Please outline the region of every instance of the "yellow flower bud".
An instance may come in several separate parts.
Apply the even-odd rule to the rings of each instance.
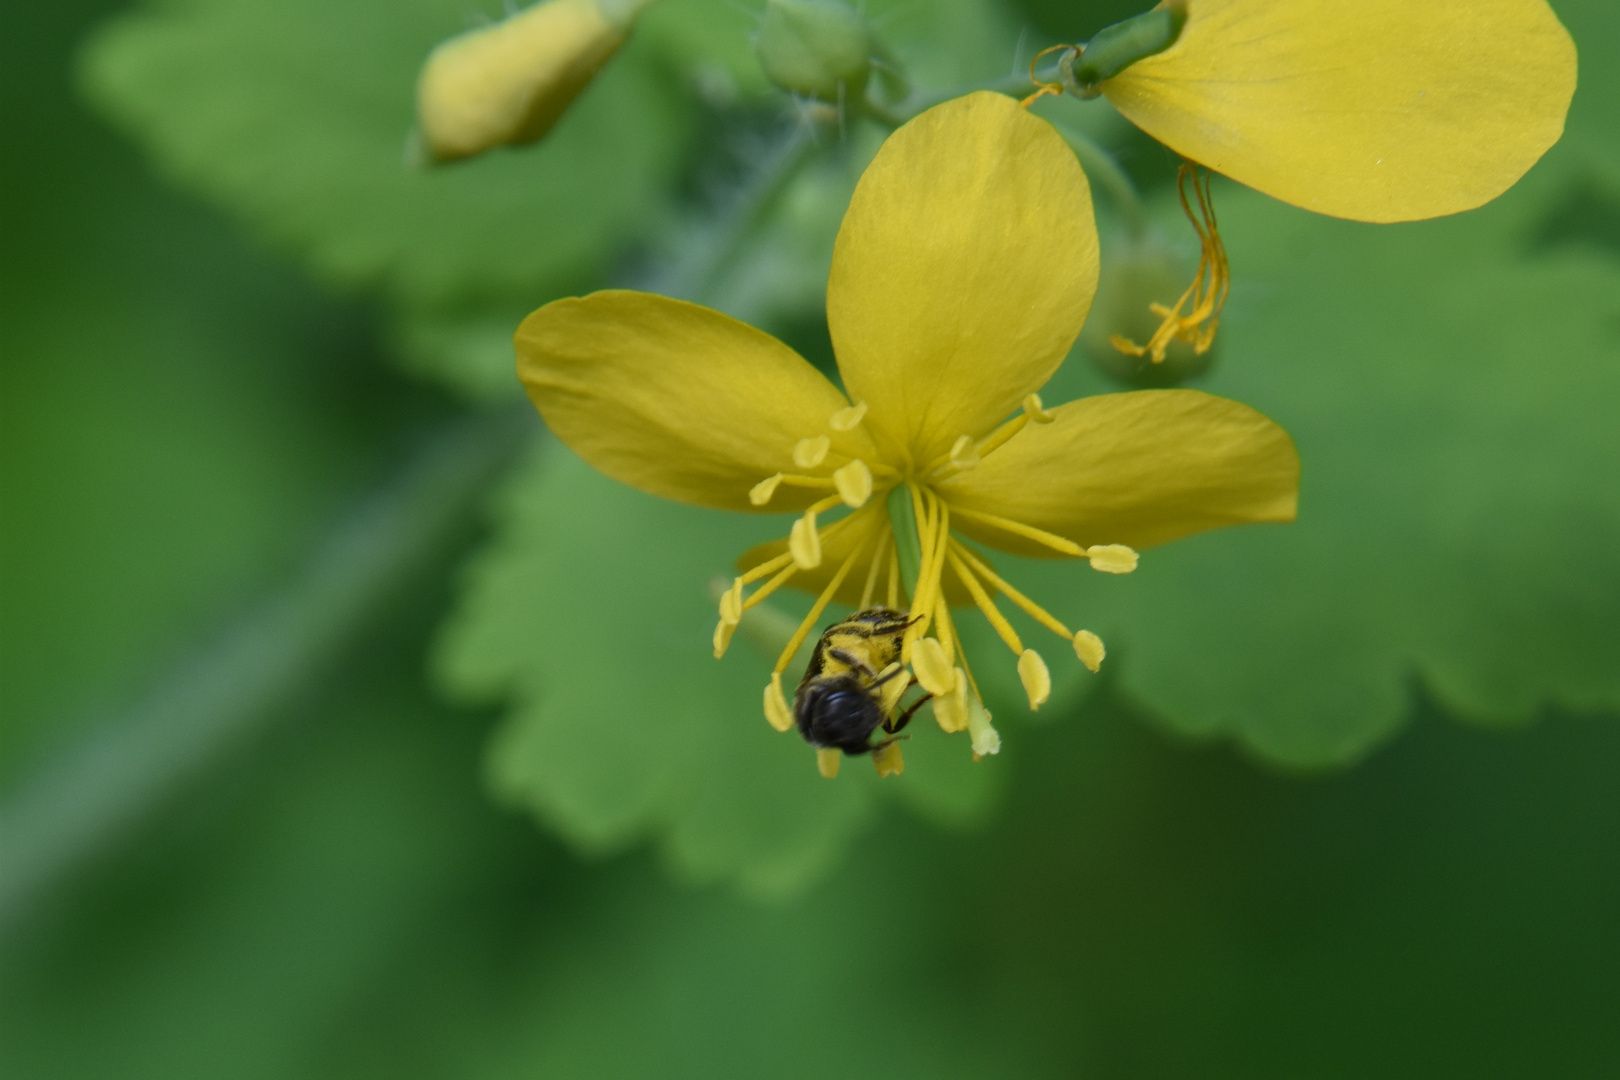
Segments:
[[[583,89],[626,40],[632,22],[644,3],[621,3],[607,10],[596,0],[547,0],[498,23],[459,35],[438,45],[426,60],[418,81],[418,113],[423,155],[430,161],[443,162],[474,156],[497,146],[530,143],[544,136]]]

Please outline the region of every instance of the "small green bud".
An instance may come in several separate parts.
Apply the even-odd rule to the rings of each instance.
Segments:
[[[768,0],[754,46],[764,72],[774,84],[785,90],[831,103],[859,100],[863,96],[871,65],[872,41],[861,15],[841,0]]]
[[[1192,344],[1178,339],[1170,343],[1163,361],[1155,365],[1150,356],[1130,356],[1111,343],[1115,335],[1136,342],[1148,342],[1163,321],[1151,308],[1155,304],[1172,307],[1192,280],[1193,264],[1158,236],[1150,234],[1140,238],[1121,238],[1111,245],[1103,261],[1097,293],[1080,338],[1081,347],[1092,363],[1107,375],[1129,385],[1142,388],[1160,388],[1178,385],[1206,371],[1216,355],[1213,348],[1198,356]]]
[[[1078,54],[1070,52],[1060,64],[1061,77],[1068,91],[1082,98],[1096,97],[1098,84],[1117,75],[1138,61],[1165,51],[1178,40],[1187,19],[1186,0],[1167,0],[1154,9],[1105,28],[1097,33]]]

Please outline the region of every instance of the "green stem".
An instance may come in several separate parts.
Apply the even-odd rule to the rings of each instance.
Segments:
[[[902,483],[893,488],[887,498],[887,508],[890,519],[901,576],[908,596],[916,595],[922,560],[921,545],[910,484]]]

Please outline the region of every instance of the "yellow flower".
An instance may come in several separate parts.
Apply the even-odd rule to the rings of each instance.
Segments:
[[[1057,46],[1042,53],[1061,52],[1062,81],[1043,85],[1031,99],[1068,88],[1082,96],[1104,95],[1129,120],[1185,158],[1288,203],[1323,214],[1371,222],[1410,221],[1465,211],[1489,202],[1512,186],[1560,137],[1577,78],[1574,43],[1544,0],[1165,0],[1156,9],[1101,31],[1086,47]],[[1172,342],[1183,341],[1201,356],[1213,341],[1230,278],[1208,188],[1190,164],[1180,172],[1182,203],[1200,236],[1202,252],[1194,282],[1174,305],[1154,304],[1162,323],[1144,345],[1116,336],[1113,344],[1123,353],[1162,363]]]
[[[534,142],[543,136],[627,38],[635,17],[652,0],[546,0],[498,23],[466,32],[441,44],[428,56],[418,80],[418,117],[423,150],[429,159],[442,162],[473,156],[496,147]]]
[[[721,655],[744,612],[786,584],[812,591],[818,599],[777,662],[765,698],[766,717],[781,731],[793,723],[780,677],[829,602],[908,608],[918,619],[907,632],[904,653],[946,730],[969,730],[975,754],[995,753],[1000,743],[959,646],[950,605],[979,607],[1011,650],[1033,708],[1051,691],[1049,670],[995,605],[998,594],[1062,637],[1094,671],[1105,652],[1095,633],[1072,630],[1004,580],[964,538],[1023,556],[1081,559],[1110,574],[1134,570],[1138,549],[1225,524],[1293,519],[1299,466],[1291,441],[1278,426],[1242,404],[1194,391],[1146,391],[1086,398],[1047,410],[1036,395],[1076,339],[1096,287],[1097,241],[1088,186],[1071,151],[1049,125],[1000,95],[977,93],[934,107],[893,133],[864,173],[837,237],[828,289],[828,323],[847,395],[775,338],[711,310],[655,295],[615,290],[551,303],[528,317],[516,333],[519,373],[553,433],[606,475],[661,497],[723,510],[798,512],[789,536],[743,555],[740,575],[721,599],[714,651]],[[898,745],[879,757],[879,771],[899,771]],[[820,519],[841,507],[851,511],[828,525]],[[915,586],[901,567],[915,560]]]
[[[1186,21],[1174,45],[1097,84],[1122,115],[1183,156],[1283,201],[1320,213],[1373,223],[1417,220],[1469,210],[1495,198],[1515,183],[1560,137],[1577,78],[1575,45],[1545,0],[1185,0]]]

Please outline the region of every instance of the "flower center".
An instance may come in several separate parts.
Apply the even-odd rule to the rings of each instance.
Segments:
[[[901,660],[932,699],[935,718],[947,732],[969,730],[976,756],[996,752],[1000,745],[951,615],[949,598],[973,603],[1016,658],[1016,668],[1033,710],[1050,698],[1052,676],[1038,651],[1027,647],[996,601],[1003,597],[1043,627],[1067,640],[1084,666],[1096,672],[1106,652],[1100,639],[1088,630],[1074,631],[996,573],[989,563],[952,532],[953,516],[987,529],[1038,543],[1066,556],[1088,559],[1094,570],[1123,574],[1136,568],[1136,552],[1122,545],[1082,546],[1072,540],[1017,521],[951,504],[938,488],[942,481],[976,467],[1029,426],[1055,420],[1032,393],[1020,413],[981,438],[964,433],[948,451],[919,469],[902,470],[888,463],[835,457],[827,434],[803,437],[791,449],[795,473],[779,473],[761,480],[749,493],[754,506],[767,506],[783,486],[828,490],[793,523],[784,550],[740,573],[721,597],[714,639],[715,657],[723,656],[741,617],[800,574],[821,568],[825,549],[839,550],[838,564],[777,659],[765,695],[765,716],[780,731],[794,726],[781,678],[832,600],[843,592],[861,611],[879,604],[914,616],[902,640]],[[830,420],[831,430],[850,430],[864,420],[865,403],[840,410]],[[842,504],[853,512],[822,526],[818,517]],[[898,746],[884,760],[898,772]],[[897,709],[899,694],[884,705]],[[874,500],[875,487],[881,487],[884,499]],[[859,594],[845,584],[860,581]]]

